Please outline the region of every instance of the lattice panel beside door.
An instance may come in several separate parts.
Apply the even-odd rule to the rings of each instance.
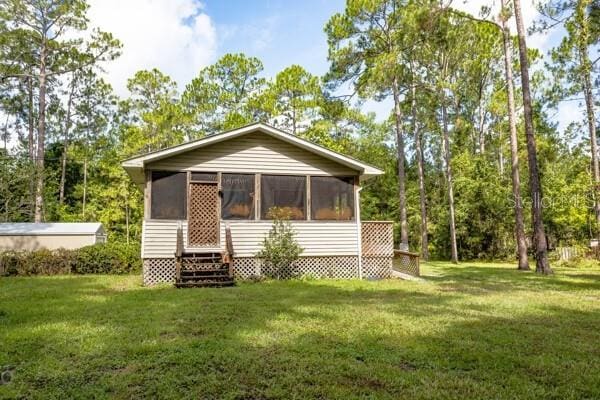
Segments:
[[[219,244],[219,221],[218,198],[218,185],[211,183],[190,183],[188,215],[188,247],[217,247]]]

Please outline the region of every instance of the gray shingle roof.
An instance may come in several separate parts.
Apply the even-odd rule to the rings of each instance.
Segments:
[[[101,223],[93,222],[95,223],[0,223],[0,236],[23,235],[84,235],[88,234],[105,233]]]

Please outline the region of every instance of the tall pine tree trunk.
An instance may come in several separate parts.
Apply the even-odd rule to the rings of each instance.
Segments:
[[[485,133],[485,116],[484,103],[483,94],[480,94],[479,106],[478,115],[479,123],[478,121],[479,145],[479,153],[484,155],[485,151],[485,140],[486,142]]]
[[[503,153],[502,151],[504,150],[500,149],[499,154],[499,171],[501,176],[505,175],[504,174],[504,162],[505,162]]]
[[[505,76],[507,88],[507,101],[510,130],[511,170],[515,218],[515,235],[517,243],[518,270],[529,270],[529,266],[527,254],[527,243],[524,228],[524,223],[522,201],[520,191],[519,159],[518,152],[518,141],[516,123],[516,116],[514,100],[514,93],[512,63],[512,52],[510,32],[504,17],[500,18],[503,34],[504,59],[505,69]],[[505,0],[501,0],[501,4],[502,12],[504,12]]]
[[[29,201],[29,216],[35,215],[35,189],[36,181],[35,177],[37,177],[35,163],[36,154],[35,141],[35,130],[33,96],[33,78],[29,70],[30,75],[27,78],[27,149],[29,156],[29,171],[31,174],[31,178],[29,182],[29,195],[28,193]]]
[[[445,95],[442,90],[440,94],[442,115],[443,138],[442,143],[446,174],[449,211],[450,237],[451,253],[451,259],[453,263],[458,263],[458,255],[456,235],[455,220],[454,195],[453,190],[453,177],[451,165],[451,151],[450,146],[447,109]]]
[[[392,85],[394,104],[395,126],[397,142],[397,158],[398,180],[400,219],[401,237],[400,235],[401,248],[408,251],[408,229],[406,203],[405,182],[405,164],[404,141],[402,123],[402,112],[400,102],[399,84],[397,78],[394,78]]]
[[[28,110],[27,122],[28,126],[28,153],[30,162],[29,166],[34,179],[31,179],[29,183],[29,208],[30,216],[35,214],[35,205],[36,183],[36,153],[35,138],[34,134],[35,130],[34,123],[34,96],[33,79],[31,75],[27,77]]]
[[[69,143],[69,133],[71,125],[71,114],[72,104],[75,87],[75,79],[74,77],[71,83],[71,88],[69,94],[67,105],[66,121],[65,126],[64,136],[63,143],[63,152],[61,162],[61,175],[59,189],[59,203],[61,206],[64,202],[64,198],[66,178],[67,155],[67,151]]]
[[[38,109],[38,124],[37,143],[36,172],[35,208],[34,221],[40,223],[43,219],[44,199],[43,195],[44,189],[44,166],[45,144],[45,137],[46,87],[47,83],[46,68],[46,57],[47,53],[46,42],[47,41],[43,40],[40,56],[39,89]]]
[[[8,134],[8,130],[9,114],[7,114],[3,130],[2,138],[4,143],[4,153],[8,154],[7,153],[7,148]]]
[[[600,201],[598,192],[600,185],[600,171],[598,157],[598,150],[596,132],[596,125],[591,78],[589,73],[586,73],[584,77],[584,94],[586,106],[588,128],[590,140],[590,145],[593,179],[593,187],[596,222],[596,229],[600,228]],[[599,230],[597,235],[600,235],[600,230]]]
[[[421,245],[421,255],[424,261],[429,260],[428,243],[427,210],[424,176],[424,166],[422,145],[421,138],[421,132],[417,122],[416,93],[415,85],[413,84],[411,88],[411,108],[415,145],[415,152],[417,164],[419,190],[420,210]]]
[[[35,162],[36,153],[35,148],[34,129],[34,100],[32,76],[27,77],[28,111],[28,152],[31,162]]]
[[[126,243],[129,244],[130,242],[130,231],[129,222],[130,216],[129,199],[128,190],[127,193],[125,203],[125,207],[126,237]]]
[[[575,10],[575,17],[580,26],[580,34],[578,38],[578,52],[583,84],[583,94],[585,99],[588,130],[590,141],[591,160],[592,166],[593,182],[594,204],[597,233],[600,237],[600,201],[599,197],[600,173],[596,132],[596,123],[594,106],[593,89],[591,74],[592,66],[588,54],[589,30],[589,23],[586,18],[586,12],[591,2],[590,0],[579,0]]]
[[[86,212],[87,192],[87,182],[88,168],[88,164],[87,155],[84,159],[83,183],[83,188],[82,209],[82,217],[85,221],[86,216]]]
[[[533,114],[530,90],[529,67],[528,63],[527,48],[521,10],[520,0],[513,0],[515,16],[518,34],[523,103],[524,109],[525,129],[528,154],[528,160],[530,180],[530,188],[532,200],[532,214],[534,233],[534,241],[536,257],[536,273],[551,274],[552,270],[549,264],[547,252],[547,242],[544,229],[542,203],[542,193],[538,167],[536,143],[533,122]]]

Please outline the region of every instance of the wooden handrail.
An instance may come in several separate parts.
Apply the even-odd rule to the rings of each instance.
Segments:
[[[394,253],[394,255],[405,255],[419,258],[420,256],[420,254],[402,250],[396,250],[395,248]]]
[[[233,266],[234,250],[232,238],[231,231],[229,226],[226,226],[225,230],[226,248],[226,257],[228,265],[229,276],[233,278]]]
[[[231,232],[231,230],[229,226],[227,226],[225,230],[226,236],[226,243],[227,251],[232,258],[234,255],[234,250]]]
[[[181,257],[183,253],[183,231],[181,226],[180,225],[177,229],[176,238],[176,246],[175,257]]]
[[[177,282],[180,278],[181,272],[181,261],[183,253],[183,231],[181,226],[180,225],[177,229],[176,238],[176,249],[175,253],[176,269],[176,276]]]

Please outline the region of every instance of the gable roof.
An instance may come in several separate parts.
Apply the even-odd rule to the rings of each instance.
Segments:
[[[0,223],[0,236],[15,236],[34,235],[38,236],[47,235],[87,235],[100,233],[103,234],[104,230],[101,223]]]
[[[328,149],[301,138],[265,124],[259,123],[250,125],[221,133],[208,136],[203,138],[160,150],[148,153],[128,159],[122,162],[122,165],[136,183],[144,183],[143,171],[146,164],[167,158],[197,149],[255,132],[263,133],[345,166],[357,171],[365,178],[383,174],[383,172],[379,169],[350,157]]]

